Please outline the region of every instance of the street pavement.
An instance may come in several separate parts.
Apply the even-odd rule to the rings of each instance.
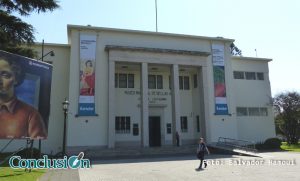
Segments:
[[[300,181],[300,153],[292,152],[269,152],[263,154],[264,158],[234,155],[206,155],[208,167],[202,170],[195,169],[199,166],[199,162],[194,155],[166,157],[159,157],[132,159],[104,160],[92,161],[92,169],[66,170],[52,170],[47,173],[48,175],[47,179],[41,178],[41,180],[61,180],[66,181],[70,180],[91,181],[150,181],[163,180],[161,181],[202,180],[231,181],[237,180],[250,181],[254,180],[275,181],[279,180]]]

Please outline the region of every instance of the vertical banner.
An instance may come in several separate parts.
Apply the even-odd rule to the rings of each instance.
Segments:
[[[97,36],[95,35],[87,35],[81,34],[80,37],[80,88],[79,97],[78,116],[94,116],[95,114],[95,97],[94,99],[95,91],[95,71],[96,49],[96,42]]]
[[[50,110],[51,79],[52,77],[52,65],[32,59],[14,54],[3,51],[0,50],[0,125],[0,139],[26,139],[30,137],[32,139],[46,139],[48,134],[48,125]]]
[[[224,45],[216,44],[212,44],[212,51],[213,71],[214,81],[215,101],[215,114],[218,115],[226,115],[228,114],[228,110],[226,94],[225,77],[225,71],[224,52]]]

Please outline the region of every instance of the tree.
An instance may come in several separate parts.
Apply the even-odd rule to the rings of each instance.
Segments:
[[[230,45],[231,54],[233,55],[237,55],[242,56],[242,51],[232,42]]]
[[[296,92],[288,92],[286,93],[282,93],[276,96],[273,101],[275,109],[277,113],[275,120],[277,120],[275,122],[277,126],[280,130],[286,136],[288,144],[297,144],[300,137],[300,94]]]
[[[34,36],[34,30],[33,26],[23,21],[19,18],[13,15],[14,12],[22,16],[29,16],[31,13],[36,11],[37,13],[51,11],[59,7],[55,0],[26,0],[28,1],[22,0],[0,0],[0,49],[3,50],[22,55],[30,57],[34,57],[34,52],[31,48],[26,48],[33,44],[35,39]],[[27,45],[25,47],[21,45]]]

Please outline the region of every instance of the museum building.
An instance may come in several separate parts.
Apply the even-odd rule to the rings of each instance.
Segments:
[[[53,65],[50,116],[48,126],[48,139],[42,141],[42,151],[46,153],[55,153],[61,151],[63,134],[63,113],[61,104],[67,97],[70,103],[68,111],[66,141],[67,151],[76,151],[97,148],[134,147],[160,147],[176,144],[176,135],[179,135],[179,145],[195,144],[200,137],[204,137],[208,143],[216,142],[221,137],[259,142],[275,136],[274,116],[272,107],[268,65],[271,59],[253,57],[233,56],[230,52],[230,45],[234,40],[221,37],[207,37],[177,34],[95,27],[89,26],[68,25],[67,29],[68,39],[68,44],[57,44],[47,43],[43,45],[44,53],[53,51],[56,56],[46,56],[43,60]],[[33,47],[42,56],[42,44],[38,43]],[[14,149],[22,141],[15,141],[8,149]]]

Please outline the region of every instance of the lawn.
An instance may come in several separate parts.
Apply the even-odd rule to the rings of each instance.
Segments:
[[[282,142],[281,149],[288,151],[300,152],[300,141],[298,144],[294,145],[287,145],[287,142]]]
[[[30,172],[25,172],[25,169],[11,169],[7,162],[6,162],[0,166],[0,181],[35,181],[46,172],[46,169],[32,169],[32,171]],[[0,163],[8,156],[11,154],[9,153],[4,153],[0,154]]]
[[[25,169],[13,169],[9,167],[0,167],[0,180],[3,181],[36,181],[37,179],[38,178],[43,175],[46,171],[45,169],[34,169],[30,172],[25,172]]]

